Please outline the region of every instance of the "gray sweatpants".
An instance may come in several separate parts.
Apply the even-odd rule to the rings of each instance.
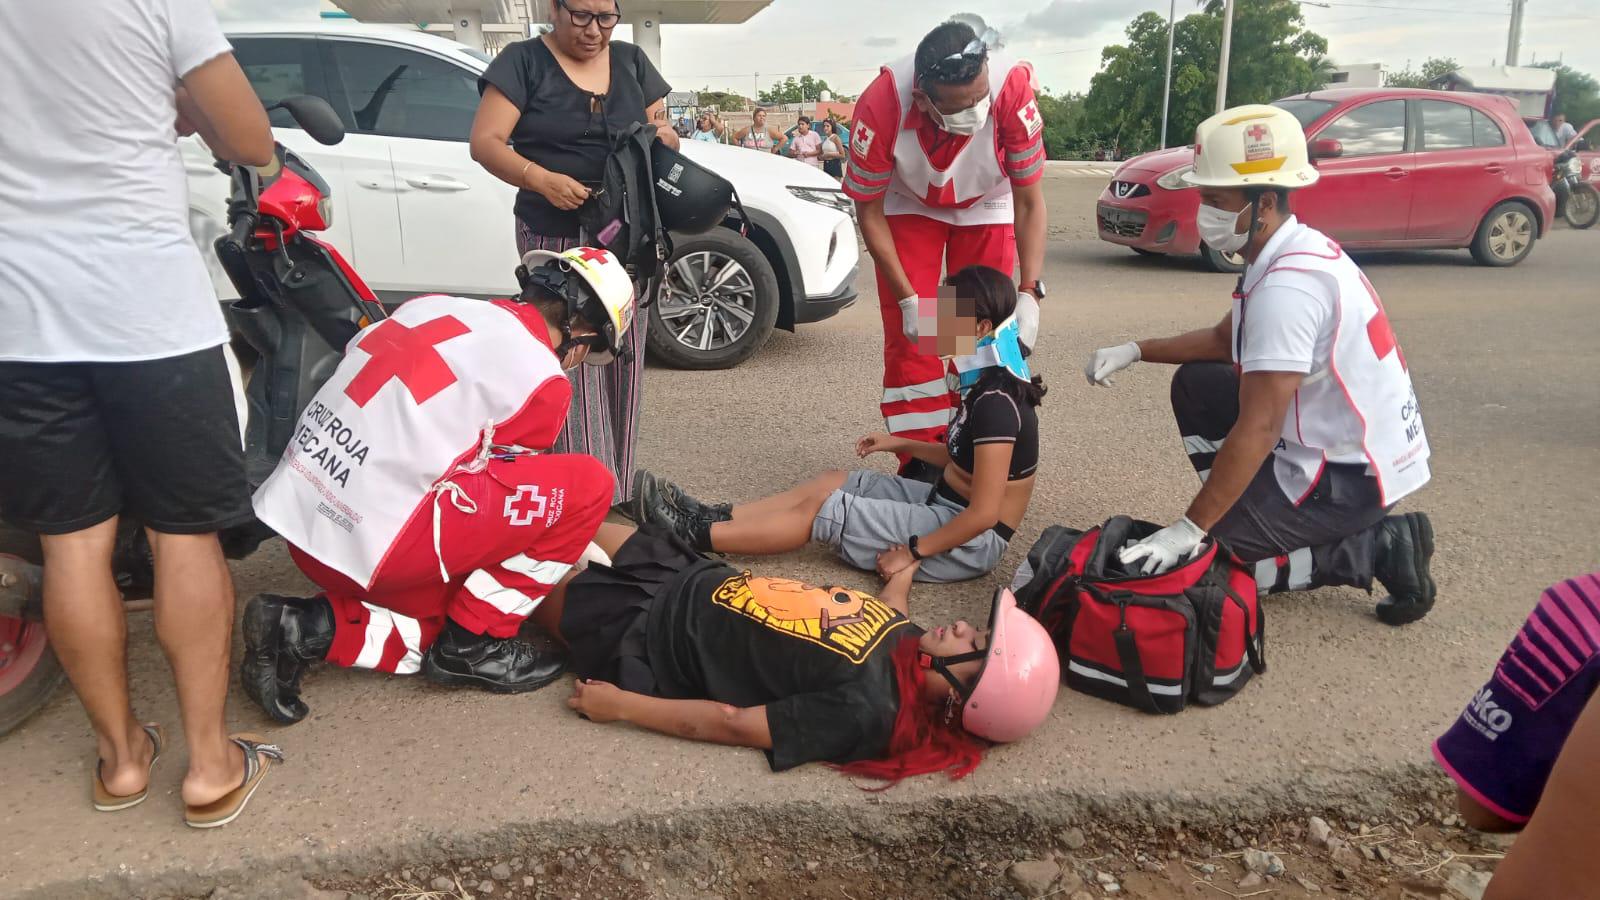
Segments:
[[[926,535],[943,526],[962,511],[962,507],[933,493],[934,485],[873,471],[851,471],[842,487],[828,496],[813,523],[812,539],[834,548],[842,559],[854,567],[869,571],[875,570],[878,554],[896,545],[905,545],[913,535]],[[966,543],[947,552],[926,558],[915,576],[916,581],[942,583],[969,580],[987,574],[997,566],[1007,547],[1007,541],[988,529]]]

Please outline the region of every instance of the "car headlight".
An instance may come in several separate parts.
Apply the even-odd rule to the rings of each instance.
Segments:
[[[1564,166],[1567,172],[1573,175],[1582,175],[1583,165],[1581,158],[1573,157],[1566,162]]]
[[[840,189],[834,189],[800,186],[789,186],[788,191],[794,196],[805,201],[825,206],[854,217],[855,203]]]
[[[1162,174],[1155,182],[1158,186],[1166,190],[1175,190],[1188,189],[1194,186],[1182,181],[1182,176],[1192,171],[1194,167],[1189,164]]]

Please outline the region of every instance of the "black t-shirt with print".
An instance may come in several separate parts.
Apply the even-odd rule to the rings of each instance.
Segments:
[[[1017,481],[1031,477],[1037,468],[1039,453],[1038,413],[1034,407],[1019,402],[1003,390],[979,383],[966,396],[948,432],[947,449],[952,461],[965,472],[973,474],[975,470],[975,446],[989,443],[1014,443],[1008,480]]]
[[[741,707],[766,706],[773,747],[767,756],[774,772],[814,761],[847,762],[885,755],[899,703],[891,656],[899,640],[919,633],[905,617],[874,597],[837,586],[811,586],[794,580],[755,577],[714,561],[697,564],[659,596],[650,613],[648,642],[650,665],[662,696],[685,699],[708,699]]]
[[[545,168],[592,186],[599,182],[612,147],[612,137],[625,131],[633,122],[646,123],[645,109],[667,95],[671,88],[640,48],[627,42],[610,42],[610,87],[600,103],[593,102],[596,96],[575,86],[541,37],[510,44],[497,56],[479,80],[480,93],[493,84],[523,113],[511,134],[512,145],[519,154]],[[537,234],[554,237],[578,237],[577,212],[559,210],[536,191],[520,190],[514,213]]]

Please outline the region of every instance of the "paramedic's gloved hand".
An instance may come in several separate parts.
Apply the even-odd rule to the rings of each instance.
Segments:
[[[914,346],[918,344],[919,335],[918,322],[918,311],[919,299],[915,295],[903,299],[898,302],[902,320],[902,333]]]
[[[1026,292],[1019,292],[1017,296],[1015,314],[1019,328],[1019,337],[1022,343],[1028,347],[1030,351],[1036,350],[1040,313],[1039,301],[1031,294]]]
[[[1109,387],[1113,384],[1111,376],[1130,367],[1141,359],[1142,355],[1138,343],[1130,342],[1114,347],[1099,349],[1093,353],[1085,369],[1085,374],[1090,384]]]
[[[1119,558],[1126,568],[1131,569],[1142,560],[1144,564],[1140,569],[1140,574],[1147,576],[1163,573],[1200,555],[1206,534],[1185,516],[1172,525],[1157,532],[1144,540],[1123,549],[1119,553]]]

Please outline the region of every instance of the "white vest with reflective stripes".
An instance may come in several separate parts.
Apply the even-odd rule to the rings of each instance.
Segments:
[[[351,341],[339,366],[302,415],[295,435],[277,468],[253,497],[257,516],[293,545],[367,588],[395,542],[415,518],[430,516],[435,485],[461,465],[476,465],[480,448],[492,442],[494,428],[515,417],[547,381],[565,377],[555,356],[515,314],[484,301],[434,295],[407,301],[388,319],[366,328]]]
[[[886,215],[921,215],[958,226],[1013,225],[1012,184],[1000,161],[997,146],[997,115],[992,113],[977,134],[970,137],[947,169],[937,169],[923,148],[915,128],[902,128],[913,106],[914,57],[907,57],[887,67],[897,89],[901,114],[894,146],[894,171],[885,203]],[[989,57],[990,101],[996,104],[1016,62],[1007,58],[993,56]],[[954,136],[941,135],[942,140],[961,139]]]
[[[1233,306],[1233,345],[1236,364],[1239,358],[1241,325],[1247,313],[1250,295],[1273,278],[1275,271],[1313,273],[1334,295],[1337,318],[1328,368],[1307,374],[1293,400],[1275,452],[1275,475],[1287,498],[1299,505],[1317,482],[1327,461],[1365,460],[1368,473],[1376,477],[1385,508],[1423,486],[1430,479],[1429,448],[1410,375],[1377,293],[1360,269],[1337,244],[1317,230],[1296,223],[1272,259],[1250,266]]]

